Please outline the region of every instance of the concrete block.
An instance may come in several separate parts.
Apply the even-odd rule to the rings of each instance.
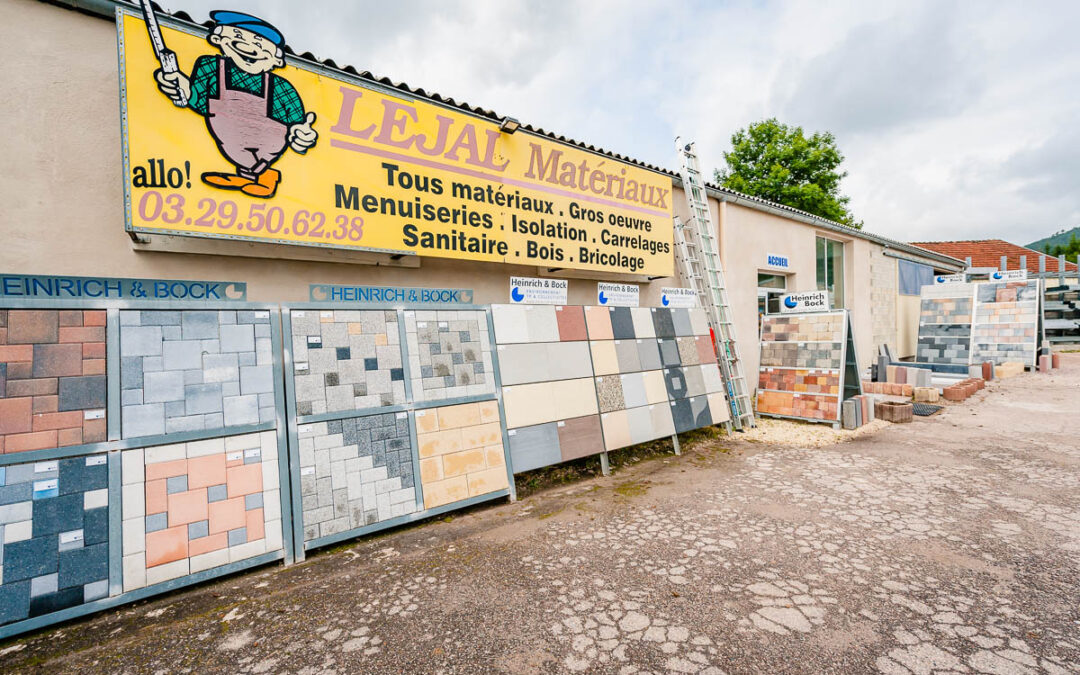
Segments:
[[[938,389],[934,387],[916,387],[914,390],[914,401],[919,402],[934,403],[938,401],[940,397],[940,393]]]

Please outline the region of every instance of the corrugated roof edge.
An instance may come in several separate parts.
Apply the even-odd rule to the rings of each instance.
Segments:
[[[857,230],[804,211],[707,183],[707,192],[718,199],[781,215],[842,234],[868,240],[895,249],[952,266],[964,267],[963,261],[862,230]],[[340,66],[331,59],[320,59],[310,52],[298,54],[286,44],[285,51],[289,56],[321,67],[339,71],[364,80],[390,87],[495,121],[500,121],[505,117],[493,111],[413,87],[401,82],[393,82],[390,78],[377,76],[369,71],[361,71],[350,65]],[[522,128],[535,134],[596,153],[668,176],[681,188],[683,183],[677,172],[575,140],[523,122]],[[61,6],[112,20],[117,6],[138,10],[138,4],[125,0],[40,0],[45,3]],[[151,2],[163,15],[195,27],[210,28],[213,24],[208,21],[201,24],[184,11],[170,12],[161,7],[159,3]]]

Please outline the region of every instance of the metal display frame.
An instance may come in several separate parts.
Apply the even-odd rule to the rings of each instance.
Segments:
[[[755,411],[758,416],[831,425],[835,429],[840,429],[842,418],[842,405],[845,400],[863,394],[861,378],[856,377],[857,385],[847,384],[847,370],[851,365],[848,359],[850,354],[857,375],[858,371],[858,364],[856,346],[854,341],[850,311],[844,308],[821,312],[808,312],[773,315],[769,316],[799,317],[840,315],[844,316],[842,327],[840,368],[802,368],[787,366],[761,366],[759,357],[759,373],[764,368],[780,370],[803,370],[836,371],[838,375],[837,412],[836,418],[811,418]],[[825,398],[831,398],[831,396],[812,393],[757,388],[757,391],[772,391],[797,395],[803,394]],[[835,341],[807,341],[791,341],[797,344],[835,344]],[[857,387],[857,393],[845,397],[845,390],[852,386]],[[759,335],[763,335],[763,329],[766,316],[762,316],[759,322]],[[767,342],[759,338],[759,350]]]
[[[102,455],[106,457],[108,484],[109,596],[101,599],[9,623],[0,626],[0,640],[51,625],[281,560],[289,565],[296,560],[293,547],[293,520],[284,516],[291,501],[285,416],[285,393],[281,386],[283,375],[281,358],[282,337],[279,307],[275,304],[225,300],[157,300],[21,298],[0,297],[0,309],[53,310],[106,310],[106,415],[107,441],[0,455],[0,467],[45,461]],[[280,549],[129,591],[123,592],[123,520],[122,451],[257,433],[275,430],[281,512],[282,544]],[[121,427],[120,332],[120,312],[129,310],[184,311],[263,311],[269,312],[275,403],[275,421],[248,425],[123,439]]]
[[[285,413],[287,417],[288,461],[289,479],[292,485],[291,502],[288,506],[292,521],[292,547],[296,561],[304,560],[308,551],[504,497],[516,501],[516,491],[505,416],[493,324],[490,306],[467,304],[406,303],[380,304],[339,301],[281,303],[282,335],[289,338],[284,341],[282,366],[285,383]],[[417,511],[359,527],[305,541],[302,501],[299,443],[299,426],[306,424],[389,414],[405,413],[409,428]],[[292,311],[393,311],[397,313],[406,403],[390,406],[339,411],[301,416],[297,415],[295,376],[292,339]],[[420,461],[415,419],[416,411],[496,400],[499,411],[499,420],[508,487],[482,495],[428,509],[424,509],[423,488],[420,478]],[[414,401],[405,318],[416,311],[484,311],[491,351],[494,391],[490,393],[428,401]]]
[[[970,366],[973,361],[976,307],[978,294],[977,289],[978,283],[970,280],[962,283],[971,287],[967,295],[935,296],[925,297],[920,293],[920,314],[923,300],[958,299],[967,298],[971,300],[971,310],[968,324],[969,332],[967,343],[968,351],[968,356],[966,364],[937,364],[933,361],[920,361],[918,354],[918,344],[922,326],[959,325],[964,324],[938,322],[928,323],[919,322],[916,335],[916,350],[915,363],[923,363],[929,365],[941,365]]]

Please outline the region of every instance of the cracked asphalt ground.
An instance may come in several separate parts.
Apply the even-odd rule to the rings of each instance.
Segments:
[[[616,475],[543,492],[515,504],[501,504],[316,554],[304,564],[247,573],[0,645],[0,669],[5,672],[388,673],[409,672],[808,673],[1079,673],[1080,662],[1080,355],[1065,355],[1063,370],[992,383],[967,403],[949,406],[941,415],[817,449],[770,446],[724,437],[702,443],[684,456],[641,463]]]

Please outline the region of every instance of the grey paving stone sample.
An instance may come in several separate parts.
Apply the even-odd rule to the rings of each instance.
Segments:
[[[610,314],[613,337],[616,340],[630,340],[636,338],[635,329],[630,307],[614,307]]]
[[[636,345],[638,350],[640,367],[643,371],[660,369],[662,366],[659,348],[659,343],[654,339],[647,339],[641,339],[636,341]]]
[[[108,518],[109,504],[107,459],[104,454],[0,467],[0,495],[22,500],[0,506],[0,608],[0,624],[31,618],[81,604],[102,597],[101,587],[108,584]]]
[[[254,424],[275,418],[274,399],[260,400],[258,394],[274,392],[273,363],[268,311],[199,311],[123,310],[121,314],[121,339],[122,435],[126,438]]]
[[[408,420],[404,413],[384,413],[299,426],[301,493],[305,538],[309,540],[361,527],[418,511],[411,442]]]
[[[362,410],[406,403],[406,395],[397,311],[392,310],[294,310],[291,314],[295,387],[298,413],[304,415],[351,410]]]
[[[431,401],[494,393],[493,360],[486,313],[478,310],[406,311],[405,323],[413,399],[417,401]],[[529,326],[529,335],[553,337],[553,341],[558,341],[558,329],[554,311],[534,312],[526,312],[526,320],[537,324]]]
[[[672,316],[672,310],[665,308],[654,308],[652,314],[655,334],[657,338],[672,338],[676,337],[675,328]]]
[[[552,422],[533,426],[519,428],[511,431],[508,437],[512,464],[515,474],[563,462],[559,441],[557,422]]]

